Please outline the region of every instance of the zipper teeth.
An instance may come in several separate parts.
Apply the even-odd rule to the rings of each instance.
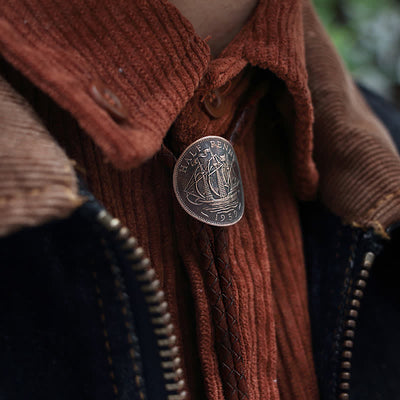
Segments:
[[[149,259],[146,257],[143,249],[139,247],[136,239],[132,237],[128,228],[122,226],[120,221],[116,218],[113,218],[107,211],[103,210],[98,213],[98,221],[109,231],[113,233],[116,240],[120,243],[120,247],[125,253],[125,258],[129,261],[132,271],[135,273],[137,281],[144,295],[153,328],[153,331],[157,338],[157,343],[159,354],[162,360],[161,365],[165,382],[165,389],[168,394],[168,400],[184,400],[187,396],[181,363],[180,352],[176,342],[177,338],[174,334],[174,327],[171,321],[171,315],[168,311],[168,304],[165,299],[165,294],[160,288],[160,282],[156,277],[156,271],[151,267]]]
[[[347,314],[345,321],[343,339],[340,357],[339,386],[338,399],[340,400],[350,400],[350,384],[352,364],[352,350],[354,346],[355,330],[357,323],[361,303],[367,283],[372,265],[375,258],[375,254],[371,252],[367,252],[364,257],[363,266],[355,283],[355,287],[353,291]]]

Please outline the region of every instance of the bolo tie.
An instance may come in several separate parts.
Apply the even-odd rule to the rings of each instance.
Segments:
[[[248,393],[244,370],[244,361],[241,353],[240,333],[232,280],[232,275],[228,252],[228,240],[226,227],[235,224],[242,218],[244,211],[244,195],[238,160],[232,145],[228,140],[217,136],[207,136],[196,141],[187,147],[176,162],[173,175],[173,186],[178,201],[186,212],[202,223],[196,225],[195,239],[203,257],[202,271],[206,292],[212,315],[215,339],[215,346],[225,399],[239,400],[248,398]]]

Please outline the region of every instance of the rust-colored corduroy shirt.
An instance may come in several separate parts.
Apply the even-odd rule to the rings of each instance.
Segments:
[[[208,45],[172,5],[163,0],[133,1],[91,1],[17,0],[12,4],[3,4],[4,14],[0,21],[0,48],[4,58],[50,98],[34,104],[48,128],[79,166],[90,188],[107,209],[125,223],[143,246],[157,271],[171,308],[173,321],[178,328],[177,340],[183,351],[187,388],[191,398],[242,398],[239,392],[227,389],[226,382],[236,383],[249,399],[318,399],[318,393],[312,357],[305,272],[297,199],[308,200],[316,195],[318,177],[312,157],[314,108],[316,125],[322,127],[315,135],[322,148],[336,143],[337,137],[355,132],[375,131],[377,143],[387,143],[387,152],[381,157],[387,162],[392,147],[382,128],[359,97],[324,33],[308,2],[260,0],[258,7],[238,35],[217,59],[211,60]],[[176,156],[195,140],[206,135],[222,136],[230,139],[238,156],[244,187],[246,210],[241,222],[220,232],[195,221],[180,208],[173,193],[172,174]],[[348,221],[380,229],[395,216],[388,213],[378,220],[380,209],[372,207],[384,190],[379,182],[368,182],[369,188],[376,187],[365,204],[357,201],[366,191],[350,197],[345,190],[358,181],[356,177],[350,182],[316,151],[320,171],[325,178],[320,189],[325,202]],[[234,327],[237,354],[231,355],[232,382],[218,354],[207,270],[210,263],[217,265],[216,253],[221,254],[229,272],[230,308],[223,311],[224,318]],[[368,161],[369,145],[364,143],[358,157]],[[329,105],[347,103],[349,107],[330,112]],[[332,126],[329,135],[319,134],[330,121]],[[221,104],[214,108],[213,98],[220,96]],[[335,180],[335,186],[326,185],[327,178]],[[343,141],[336,151],[343,153]]]

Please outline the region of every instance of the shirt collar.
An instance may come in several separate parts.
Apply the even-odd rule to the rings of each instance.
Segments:
[[[120,1],[117,8],[112,0],[56,2],[52,0],[31,0],[29,10],[22,0],[15,0],[12,6],[6,6],[0,24],[0,50],[5,58],[62,107],[70,112],[82,127],[102,149],[106,158],[118,168],[125,169],[136,167],[151,157],[158,151],[169,128],[200,85],[211,88],[220,87],[235,76],[248,64],[268,69],[284,81],[294,101],[295,115],[294,156],[294,171],[300,197],[307,198],[315,192],[317,175],[311,156],[312,148],[312,112],[311,97],[308,90],[303,43],[302,5],[300,0],[277,1],[273,0],[261,0],[244,27],[217,59],[211,60],[209,47],[177,9],[165,0],[151,0],[144,2]]]

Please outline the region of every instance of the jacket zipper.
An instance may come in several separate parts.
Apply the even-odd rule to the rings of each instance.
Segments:
[[[169,307],[165,299],[165,294],[160,288],[160,282],[156,277],[156,273],[150,264],[150,260],[145,256],[143,248],[139,247],[136,239],[131,234],[128,228],[124,227],[118,219],[113,217],[105,210],[101,210],[98,214],[97,219],[109,232],[113,234],[115,241],[124,255],[127,262],[131,267],[134,273],[140,288],[144,296],[148,311],[151,316],[151,324],[155,335],[157,339],[158,352],[162,361],[160,366],[163,373],[165,384],[165,389],[168,394],[167,400],[184,400],[187,396],[181,363],[180,350],[176,342],[176,337],[174,334],[174,327],[171,321],[171,315],[168,311]]]
[[[364,257],[362,268],[355,283],[355,286],[352,292],[349,306],[344,324],[344,336],[340,352],[339,383],[338,388],[338,400],[350,400],[350,384],[352,364],[351,362],[352,356],[352,350],[354,346],[355,332],[362,298],[363,298],[368,279],[370,274],[370,270],[375,259],[375,254],[371,252],[367,252]]]

